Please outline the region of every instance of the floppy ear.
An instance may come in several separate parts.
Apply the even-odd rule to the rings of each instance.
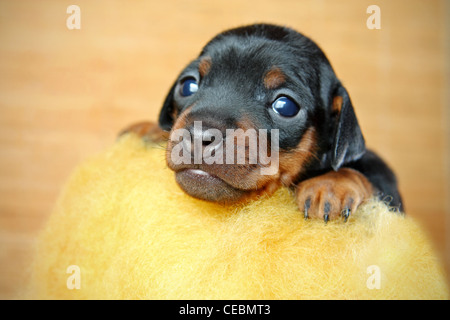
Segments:
[[[160,112],[159,117],[159,125],[162,129],[166,131],[170,131],[174,122],[175,111],[174,100],[174,92],[177,82],[175,82],[171,88],[163,104],[163,106]]]
[[[333,110],[338,113],[337,120],[337,124],[334,137],[331,162],[332,168],[336,171],[345,164],[358,159],[365,153],[365,141],[360,128],[349,96],[346,90],[343,86],[340,86],[335,93],[333,101]]]

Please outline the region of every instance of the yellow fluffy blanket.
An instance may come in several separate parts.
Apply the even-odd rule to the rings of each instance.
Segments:
[[[296,206],[289,190],[281,189],[275,195],[241,206],[226,207],[193,199],[182,192],[175,182],[173,173],[165,166],[163,147],[144,145],[134,134],[123,137],[107,151],[82,163],[72,175],[60,197],[40,238],[29,288],[25,294],[27,298],[58,299],[448,299],[448,293],[441,267],[422,231],[412,219],[390,212],[388,206],[374,200],[361,207],[347,222],[334,221],[324,225],[323,221],[305,221]]]

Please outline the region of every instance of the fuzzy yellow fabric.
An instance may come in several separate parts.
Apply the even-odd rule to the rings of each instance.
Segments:
[[[388,206],[374,200],[361,207],[347,222],[333,221],[324,226],[323,221],[305,221],[296,206],[290,190],[282,189],[271,197],[266,197],[244,206],[226,207],[194,199],[184,194],[175,182],[173,174],[166,166],[163,147],[145,146],[135,135],[126,135],[105,152],[86,161],[75,171],[65,188],[40,238],[27,298],[58,299],[448,299],[448,293],[441,267],[422,231],[412,219],[390,212]],[[78,278],[74,280],[75,271],[68,266],[76,266]],[[70,288],[75,281],[81,288]]]

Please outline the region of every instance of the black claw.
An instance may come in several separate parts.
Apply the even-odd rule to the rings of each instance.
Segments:
[[[325,202],[324,208],[324,212],[327,216],[328,215],[331,209],[331,204],[329,202]]]
[[[308,213],[309,208],[310,210],[311,203],[311,199],[309,198],[305,201],[304,210],[304,219],[307,220],[309,218]]]
[[[329,220],[329,213],[331,209],[331,204],[329,202],[325,202],[324,207],[324,220],[326,225]]]
[[[351,213],[351,210],[348,208],[347,208],[342,211],[342,215],[344,219],[344,222],[348,222],[347,221]]]

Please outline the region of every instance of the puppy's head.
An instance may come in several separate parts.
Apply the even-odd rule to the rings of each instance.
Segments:
[[[171,132],[166,157],[169,168],[175,172],[177,182],[185,192],[197,198],[225,203],[237,202],[265,193],[272,193],[281,185],[291,185],[308,172],[329,169],[336,170],[344,164],[360,157],[364,151],[364,141],[347,92],[336,77],[324,53],[308,38],[290,29],[271,25],[253,25],[223,32],[210,41],[203,49],[200,55],[183,70],[172,87],[165,101],[159,117],[160,128]]]

